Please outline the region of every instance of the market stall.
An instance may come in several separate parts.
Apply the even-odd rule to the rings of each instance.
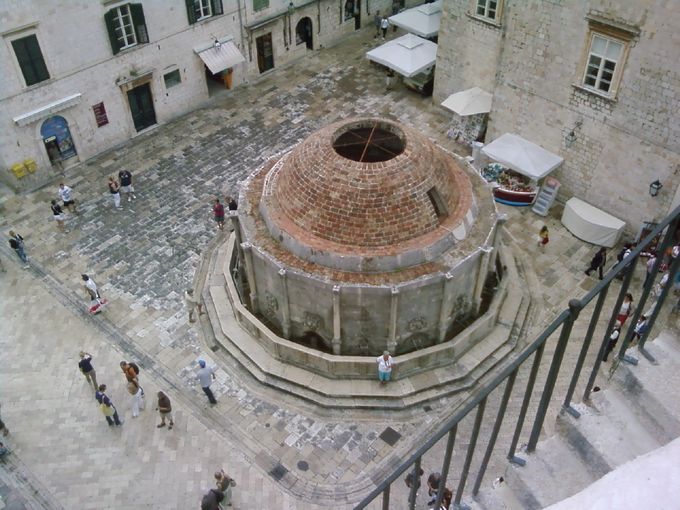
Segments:
[[[561,221],[564,226],[573,234],[578,238],[598,246],[612,247],[616,245],[625,226],[625,222],[575,197],[573,197],[566,202]]]
[[[388,18],[391,25],[399,27],[410,33],[429,39],[437,37],[440,25],[442,0],[438,0],[434,2],[425,4],[405,10]]]
[[[486,128],[488,114],[491,110],[493,95],[478,87],[474,87],[450,95],[441,105],[454,113],[451,123],[448,135],[458,141],[470,145],[475,141],[483,139]]]
[[[493,161],[480,171],[482,176],[494,186],[494,196],[496,201],[510,205],[527,206],[532,204],[539,189],[538,181],[546,176],[562,164],[562,158],[517,135],[506,133],[482,148],[482,152]]]
[[[406,85],[426,95],[431,94],[434,77],[434,67],[436,60],[437,44],[412,34],[407,34],[396,39],[389,41],[366,53],[366,57],[370,60],[393,70],[403,76]]]

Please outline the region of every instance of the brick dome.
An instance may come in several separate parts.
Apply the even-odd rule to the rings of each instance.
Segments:
[[[269,171],[263,186],[260,211],[272,236],[298,257],[328,266],[351,271],[390,271],[429,261],[449,249],[459,240],[465,237],[474,215],[474,202],[471,183],[455,159],[414,130],[387,120],[370,118],[341,121],[319,130],[282,157]]]

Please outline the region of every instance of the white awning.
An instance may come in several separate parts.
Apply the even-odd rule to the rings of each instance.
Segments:
[[[513,170],[535,180],[543,178],[562,164],[563,158],[554,154],[531,142],[517,135],[506,133],[482,148],[482,152],[492,159]]]
[[[436,62],[437,44],[412,34],[408,34],[388,42],[366,53],[368,59],[386,66],[394,70],[405,77],[411,77],[433,66]]]
[[[434,2],[425,4],[406,10],[388,18],[390,23],[419,36],[429,38],[436,36],[439,30],[441,18],[441,0],[438,0]]]
[[[36,109],[13,118],[13,121],[19,126],[24,126],[36,121],[49,117],[56,113],[79,103],[83,94],[78,93],[58,100]]]
[[[441,105],[459,115],[464,116],[486,113],[490,112],[493,96],[489,93],[478,87],[474,87],[469,89],[450,95]]]
[[[208,68],[212,74],[216,74],[245,61],[245,59],[231,39],[224,41],[219,41],[219,46],[213,45],[206,49],[199,51],[195,51]]]

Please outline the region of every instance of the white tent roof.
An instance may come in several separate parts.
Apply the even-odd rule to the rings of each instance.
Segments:
[[[389,22],[409,32],[422,37],[428,38],[436,36],[439,30],[441,17],[441,0],[434,1],[436,2],[421,5],[404,11],[393,16],[389,17]]]
[[[556,155],[529,141],[517,135],[506,133],[482,148],[483,152],[492,159],[522,174],[535,180],[539,180],[547,175],[563,163],[563,158]]]
[[[386,66],[392,69],[406,77],[411,77],[421,72],[434,65],[436,60],[437,44],[412,34],[407,34],[403,36],[388,42],[366,53],[368,59]]]
[[[474,87],[469,89],[450,95],[441,105],[454,112],[462,116],[472,115],[490,112],[493,96],[489,93],[478,87]]]

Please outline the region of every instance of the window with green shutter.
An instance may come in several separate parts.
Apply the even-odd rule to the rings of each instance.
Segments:
[[[25,80],[27,87],[49,79],[50,77],[45,64],[36,35],[32,35],[12,41],[12,45]]]
[[[114,54],[141,43],[148,43],[149,40],[143,12],[143,8],[141,4],[128,4],[112,9],[105,14],[105,20],[112,49]]]
[[[266,8],[269,7],[269,0],[253,0],[253,7],[254,11],[258,11]]]
[[[202,21],[214,16],[223,14],[222,0],[185,0],[189,24],[193,24],[199,21]]]

